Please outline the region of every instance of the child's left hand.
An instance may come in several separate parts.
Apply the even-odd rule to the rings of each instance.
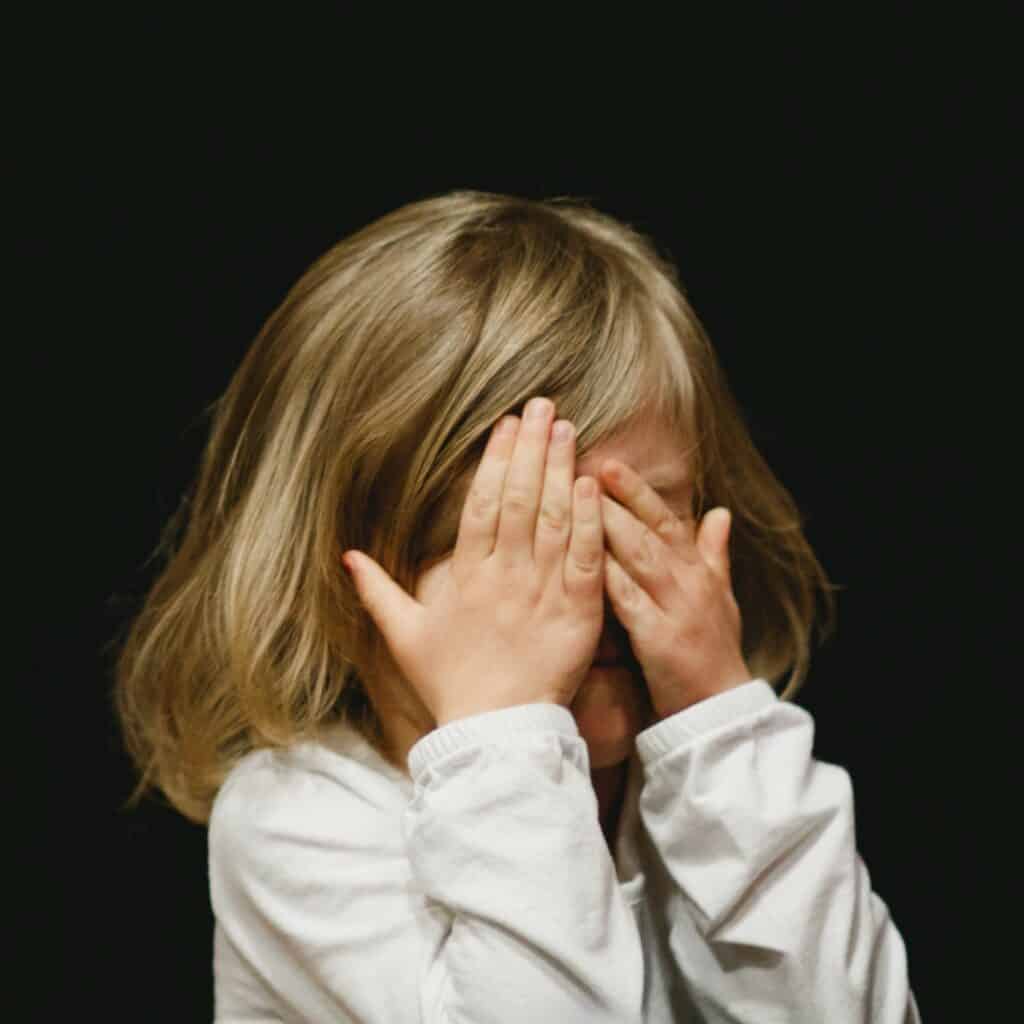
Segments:
[[[601,467],[602,515],[606,537],[605,584],[615,614],[629,633],[631,647],[643,671],[659,721],[705,698],[752,680],[741,650],[741,616],[731,585],[728,540],[731,519],[727,510],[718,507],[706,513],[694,538],[694,521],[679,519],[652,488],[627,465],[608,458]]]

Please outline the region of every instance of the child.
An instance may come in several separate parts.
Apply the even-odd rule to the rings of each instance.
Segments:
[[[185,817],[208,825],[217,1020],[512,1022],[918,1022],[903,942],[856,851],[852,783],[844,769],[812,759],[813,718],[792,702],[808,671],[811,628],[820,609],[831,628],[833,588],[806,541],[795,504],[755,449],[676,273],[644,236],[579,201],[533,201],[465,190],[409,204],[359,231],[316,260],[270,317],[219,402],[196,486],[162,543],[169,556],[119,654],[115,705],[140,778],[129,805],[157,786]]]

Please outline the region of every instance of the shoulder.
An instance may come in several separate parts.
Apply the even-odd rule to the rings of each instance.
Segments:
[[[211,866],[220,861],[255,866],[294,857],[299,847],[311,855],[316,851],[334,851],[343,846],[349,853],[401,843],[401,816],[407,802],[405,787],[395,773],[378,764],[358,741],[352,745],[352,754],[343,745],[305,742],[287,748],[254,750],[243,756],[232,769],[215,798],[209,822],[209,851]]]
[[[212,807],[209,825],[211,837],[219,834],[240,832],[256,828],[270,828],[275,821],[285,819],[294,822],[302,817],[312,803],[319,805],[332,799],[344,799],[344,788],[338,784],[332,785],[321,775],[312,770],[306,758],[298,757],[296,749],[283,750],[260,749],[248,752],[234,765],[217,794]]]

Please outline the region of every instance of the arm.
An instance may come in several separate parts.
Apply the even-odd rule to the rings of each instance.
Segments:
[[[426,969],[432,989],[441,994],[425,1019],[494,1024],[538,1020],[573,1022],[640,1022],[644,959],[635,919],[622,898],[614,868],[600,831],[584,745],[570,711],[554,704],[530,704],[460,719],[428,734],[410,751],[408,762],[417,790],[403,823],[413,876],[428,899],[433,901],[452,926],[446,942]]]
[[[518,1024],[523,1021],[557,1021],[561,1024],[640,1024],[644,960],[635,917],[624,901],[599,826],[583,741],[566,707],[531,703],[456,720],[424,736],[408,755],[415,790],[411,802],[368,791],[362,782],[350,790],[317,772],[296,777],[267,766],[226,784],[210,822],[210,876],[213,907],[227,938],[281,1002],[287,1020],[413,1020],[451,1024]]]
[[[780,700],[766,681],[756,679],[689,706],[639,734],[636,747],[646,773],[639,814],[679,894],[669,909],[671,951],[694,1001],[709,1022],[746,1022],[919,1024],[919,1016],[909,985],[906,950],[885,903],[872,891],[868,872],[855,847],[854,806],[850,776],[841,768],[812,758],[813,719],[805,709]]]

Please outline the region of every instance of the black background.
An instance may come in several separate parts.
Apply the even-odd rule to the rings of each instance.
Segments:
[[[589,76],[497,98],[480,84],[484,57],[435,100],[418,74],[386,94],[342,62],[332,65],[325,113],[309,116],[308,98],[282,100],[276,63],[253,61],[244,80],[226,75],[219,90],[184,89],[191,53],[161,64],[142,42],[73,87],[30,130],[37,147],[24,150],[35,197],[25,253],[43,259],[41,317],[62,323],[34,356],[43,375],[57,368],[68,395],[45,409],[61,473],[44,474],[57,493],[60,577],[32,580],[52,597],[56,578],[69,621],[37,618],[31,685],[53,699],[80,755],[58,762],[52,844],[67,965],[62,994],[111,1021],[212,1019],[212,920],[206,877],[206,832],[156,801],[122,812],[133,778],[110,710],[110,661],[103,649],[138,604],[153,574],[145,561],[196,467],[203,440],[199,414],[223,389],[260,326],[304,269],[333,242],[401,204],[461,186],[530,196],[577,195],[652,235],[677,264],[760,447],[805,514],[808,535],[840,593],[838,632],[816,656],[798,702],[816,717],[815,755],[849,770],[855,786],[858,849],[907,944],[912,981],[925,1021],[945,1020],[957,992],[989,993],[988,975],[968,981],[970,959],[987,954],[974,915],[995,872],[978,846],[991,831],[992,770],[980,761],[1003,748],[984,736],[998,709],[996,577],[1007,573],[1005,462],[994,443],[1010,422],[995,390],[1010,370],[1020,326],[994,312],[1011,279],[1009,101],[999,74],[999,26],[978,26],[952,48],[920,37],[908,24],[869,36],[868,49],[825,51],[812,25],[799,40],[784,31],[770,59],[685,85],[672,69],[656,81],[620,75],[597,96]],[[45,947],[52,937],[39,920],[35,935]],[[161,31],[151,26],[138,39],[153,44]]]

